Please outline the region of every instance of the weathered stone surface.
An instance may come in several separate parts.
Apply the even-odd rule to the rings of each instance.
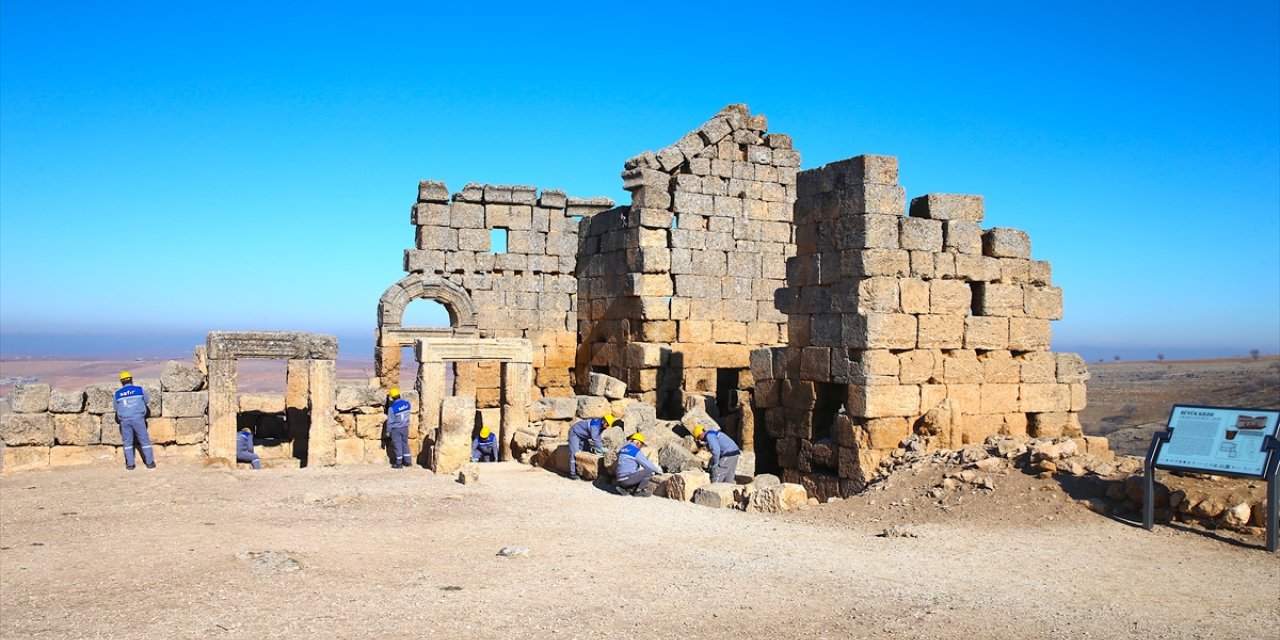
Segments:
[[[48,446],[53,444],[54,438],[54,425],[51,414],[45,412],[41,413],[8,413],[0,416],[0,438],[7,446],[22,445],[39,445]]]
[[[377,387],[361,385],[339,385],[336,390],[334,406],[339,411],[348,412],[363,408],[376,408],[380,410],[385,405],[387,397],[386,391]]]
[[[478,483],[480,480],[478,465],[470,463],[468,463],[459,470],[457,478],[457,482],[464,485],[470,485]]]
[[[163,392],[163,398],[164,416],[177,418],[204,417],[209,407],[209,392],[205,391],[195,392]]]
[[[273,414],[284,413],[286,406],[284,394],[262,393],[248,393],[239,395],[239,412],[256,412]]]
[[[93,465],[103,465],[115,462],[117,453],[114,447],[98,445],[91,446],[57,446],[49,449],[49,467],[59,467]]]
[[[4,456],[0,463],[0,470],[7,474],[17,472],[42,469],[49,467],[50,453],[50,446],[6,446],[0,449],[0,456]]]
[[[675,442],[668,442],[659,449],[655,462],[665,471],[669,473],[677,473],[688,470],[700,470],[705,467],[703,461],[682,444]]]
[[[576,455],[576,463],[577,471],[581,479],[588,481],[593,481],[601,476],[603,465],[604,456],[595,454],[589,451],[579,451]]]
[[[602,397],[586,395],[588,396],[578,396],[576,414],[578,418],[600,418],[610,411],[611,406],[607,399]]]
[[[52,418],[54,426],[54,437],[58,445],[86,445],[98,443],[100,436],[100,418],[91,414],[83,413],[53,414]]]
[[[197,416],[193,417],[181,417],[174,420],[175,443],[184,445],[197,444],[205,441],[209,434],[209,424],[206,416]],[[108,424],[104,418],[103,429],[104,436],[108,429]],[[117,437],[119,432],[116,428]]]
[[[627,391],[626,384],[622,381],[606,375],[597,373],[589,373],[588,394],[595,396],[603,396],[610,399],[619,399],[625,396]]]
[[[176,361],[168,361],[165,365],[161,377],[162,391],[184,392],[201,391],[205,386],[205,376],[196,367]]]
[[[70,391],[58,389],[52,389],[50,393],[49,404],[49,410],[54,413],[76,413],[84,411],[85,407],[85,393],[83,389],[73,390]]]
[[[802,485],[791,483],[784,483],[771,486],[758,486],[757,490],[752,493],[747,507],[747,511],[770,513],[775,513],[789,510],[808,503],[808,493]]]
[[[960,220],[976,222],[981,222],[984,214],[982,196],[974,195],[950,194],[928,194],[911,200],[909,215],[913,217],[919,217],[937,220]]]
[[[51,389],[49,384],[24,383],[14,384],[7,397],[11,410],[16,413],[40,413],[49,411],[50,395]]]
[[[735,485],[731,483],[712,483],[696,489],[693,494],[692,502],[699,505],[717,508],[728,508],[736,506],[735,495]]]
[[[667,477],[663,484],[664,496],[670,499],[684,501],[692,501],[695,491],[704,486],[710,484],[710,478],[708,473],[698,470],[689,470],[671,474]]]

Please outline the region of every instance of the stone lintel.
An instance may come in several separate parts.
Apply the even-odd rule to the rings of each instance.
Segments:
[[[246,358],[291,360],[296,359],[337,360],[338,342],[336,336],[301,332],[269,331],[237,332],[214,331],[207,334],[207,351],[209,360],[220,360]]]

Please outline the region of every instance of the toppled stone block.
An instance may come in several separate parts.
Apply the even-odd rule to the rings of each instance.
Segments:
[[[736,485],[729,483],[713,483],[698,488],[694,492],[692,500],[695,504],[717,508],[727,508],[736,506],[735,495]]]
[[[54,443],[54,424],[50,413],[42,413],[10,413],[0,416],[0,439],[7,445],[39,445],[48,446]]]
[[[14,413],[41,413],[49,410],[51,387],[46,384],[20,383],[13,386],[8,396],[10,408]]]
[[[85,405],[85,394],[84,390],[67,391],[58,389],[52,389],[50,394],[49,405],[49,410],[54,413],[78,413],[84,411]]]
[[[801,484],[783,483],[776,485],[760,487],[752,494],[746,510],[754,512],[775,513],[789,510],[808,503],[808,493]]]
[[[669,475],[663,484],[663,490],[666,497],[670,499],[684,501],[692,501],[695,491],[704,486],[710,484],[709,474],[703,471],[689,470]]]
[[[620,380],[607,375],[593,372],[589,374],[588,393],[593,396],[603,396],[612,400],[623,398],[626,394],[626,384]]]
[[[464,485],[475,484],[479,482],[478,466],[472,463],[467,463],[458,472],[457,482]]]
[[[576,413],[579,418],[602,418],[611,408],[607,399],[601,397],[589,395],[577,396],[577,404]]]
[[[189,392],[202,390],[206,383],[205,375],[200,372],[196,367],[175,361],[167,361],[161,375],[162,391]]]
[[[384,390],[376,387],[357,385],[341,385],[337,387],[335,398],[335,408],[339,411],[354,411],[364,408],[376,408],[380,411],[386,402],[387,395]]]
[[[604,456],[595,454],[588,451],[579,451],[575,456],[576,465],[578,474],[583,480],[589,481],[593,481],[602,476],[603,464]]]
[[[671,473],[677,473],[689,470],[701,470],[704,466],[703,460],[691,452],[682,443],[674,442],[668,442],[659,449],[656,462],[665,471]]]

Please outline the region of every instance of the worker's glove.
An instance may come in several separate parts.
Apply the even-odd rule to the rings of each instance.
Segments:
[[[479,461],[479,458],[473,457],[471,458],[471,462],[473,462],[474,463]]]
[[[593,453],[597,455],[605,455],[606,452],[605,449],[597,447],[593,449]]]

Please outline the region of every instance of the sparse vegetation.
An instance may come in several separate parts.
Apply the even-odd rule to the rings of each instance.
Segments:
[[[1165,359],[1165,354],[1163,353],[1158,353],[1157,356],[1157,360],[1162,361],[1166,360]]]
[[[1119,355],[1113,355],[1114,361],[1118,361],[1117,362],[1121,360],[1121,356]]]
[[[1260,349],[1253,349],[1249,352],[1251,357],[1254,361],[1258,361],[1260,358]]]

